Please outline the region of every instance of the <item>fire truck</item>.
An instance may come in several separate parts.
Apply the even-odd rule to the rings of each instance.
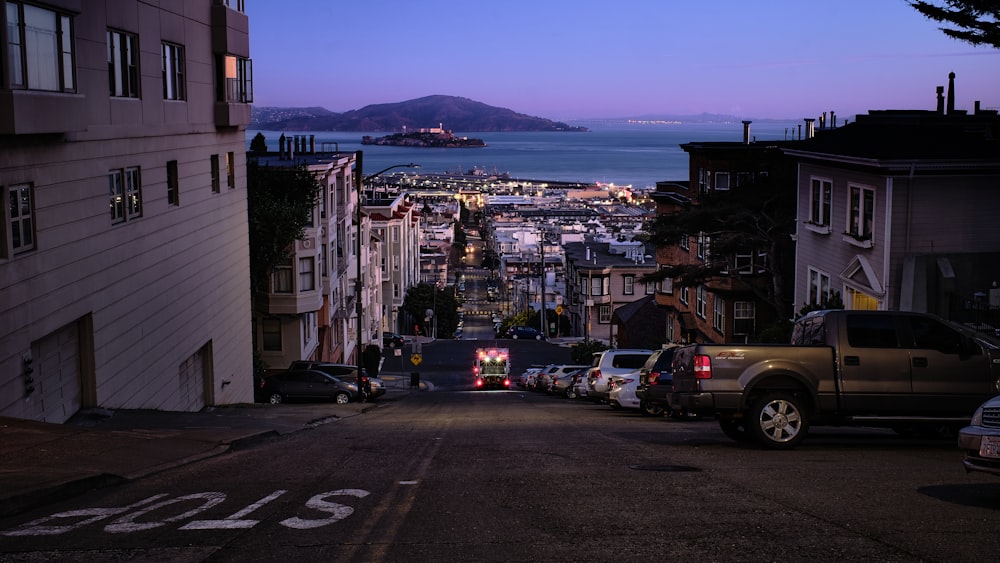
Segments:
[[[475,378],[475,388],[480,389],[489,387],[502,388],[510,388],[509,373],[510,369],[509,348],[481,348],[476,350],[473,370],[473,374]]]

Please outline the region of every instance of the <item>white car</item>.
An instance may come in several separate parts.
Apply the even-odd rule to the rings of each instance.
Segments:
[[[653,351],[648,349],[609,349],[595,354],[592,366],[587,372],[588,390],[588,396],[592,401],[603,402],[608,400],[608,394],[610,379],[615,376],[623,376],[635,371],[642,367]]]
[[[640,377],[637,370],[627,375],[614,377],[610,387],[608,398],[609,404],[614,408],[637,409],[640,407],[640,401],[636,395],[636,390],[639,384]]]

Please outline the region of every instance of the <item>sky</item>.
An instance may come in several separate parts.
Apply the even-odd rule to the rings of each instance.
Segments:
[[[709,113],[732,115],[742,119],[799,119],[833,111],[842,118],[877,109],[936,109],[936,86],[947,86],[949,72],[956,73],[956,108],[972,110],[977,99],[984,108],[1000,108],[1000,49],[973,46],[948,37],[903,0],[248,0],[245,10],[249,18],[255,106],[318,107],[340,112],[438,94],[463,97],[516,112],[560,121]]]

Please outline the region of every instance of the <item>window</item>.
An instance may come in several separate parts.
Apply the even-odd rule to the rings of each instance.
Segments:
[[[822,305],[827,302],[830,296],[830,276],[815,269],[809,268],[808,272],[809,294],[809,299],[808,304],[813,305]]]
[[[738,252],[735,256],[735,268],[738,273],[743,274],[750,274],[753,270],[753,253],[742,253]]]
[[[107,30],[107,52],[110,96],[122,97],[139,98],[139,74],[138,63],[139,57],[138,36],[121,31]]]
[[[847,335],[849,346],[856,348],[900,348],[899,340],[896,327],[896,317],[891,315],[852,315],[848,314],[846,320]]]
[[[264,318],[261,323],[262,331],[263,351],[281,351],[282,347],[281,323],[279,318]]]
[[[179,206],[179,190],[178,165],[176,160],[167,161],[167,199],[168,205]]]
[[[328,277],[328,272],[329,268],[327,260],[327,244],[321,244],[321,251],[319,255],[319,261],[321,276],[325,278]]]
[[[689,251],[689,236],[686,234],[682,234],[679,238],[679,247],[685,251]]]
[[[708,255],[708,251],[709,237],[704,234],[703,232],[699,232],[697,236],[696,245],[696,255],[698,259],[705,260]]]
[[[54,11],[21,2],[7,1],[6,7],[9,78],[11,88],[52,91],[71,92],[75,90],[72,18]]]
[[[654,282],[646,282],[644,283],[645,289],[645,291],[644,291],[646,295],[651,295],[655,294],[656,290],[656,283]]]
[[[755,303],[747,301],[738,301],[734,303],[734,310],[733,315],[734,319],[733,332],[734,335],[748,335],[754,333],[755,323]]]
[[[673,278],[665,278],[660,281],[660,291],[666,294],[673,294]]]
[[[300,258],[299,257],[298,264],[299,292],[315,290],[315,263],[314,258],[310,257]]]
[[[603,304],[599,306],[599,324],[607,324],[611,322],[611,306],[608,304]]]
[[[632,275],[623,275],[624,286],[623,291],[624,295],[634,295],[634,287],[635,277]]]
[[[594,296],[608,295],[609,285],[609,278],[605,276],[599,276],[590,278],[590,291],[589,295]]]
[[[7,228],[4,234],[10,238],[2,249],[2,257],[8,258],[19,253],[35,249],[34,225],[33,214],[34,216],[33,187],[29,184],[21,184],[8,187],[5,191],[8,196]]]
[[[678,298],[679,302],[685,305],[688,305],[689,301],[688,287],[679,288],[678,294]]]
[[[714,176],[715,183],[714,188],[717,191],[728,191],[730,188],[730,176],[729,172],[716,172]]]
[[[907,320],[913,337],[913,348],[934,350],[947,354],[956,354],[962,351],[963,337],[960,333],[933,319],[919,316],[908,316]]]
[[[137,218],[142,215],[142,204],[140,172],[138,166],[122,169],[109,170],[109,186],[110,208],[112,223],[118,223]]]
[[[868,240],[872,238],[874,212],[874,189],[857,186],[851,186],[849,190],[849,208],[848,234],[859,240]]]
[[[185,92],[184,75],[185,71],[184,48],[180,46],[167,43],[162,43],[162,65],[163,87],[163,96],[165,100],[185,100]]]
[[[829,226],[831,222],[831,205],[832,183],[830,180],[820,179],[813,178],[811,182],[810,205],[810,211],[809,222],[815,225],[822,226]]]
[[[699,168],[698,175],[699,193],[707,193],[709,190],[710,176],[710,172],[703,168]]]
[[[706,317],[707,293],[706,286],[701,285],[696,288],[696,313],[700,318],[705,319]]]
[[[220,101],[231,103],[252,103],[253,99],[252,80],[252,61],[233,55],[224,55],[222,59],[221,67],[222,79],[218,82],[223,89],[219,97]]]
[[[235,188],[235,152],[228,152],[226,156],[226,165],[227,181],[227,185],[230,190]]]
[[[277,263],[272,273],[272,293],[293,293],[293,280],[291,259],[286,257]]]
[[[713,299],[713,326],[720,332],[724,332],[725,314],[725,301],[719,295],[715,295]]]
[[[213,193],[220,193],[221,189],[220,170],[220,161],[218,153],[210,156],[211,184],[211,189]]]

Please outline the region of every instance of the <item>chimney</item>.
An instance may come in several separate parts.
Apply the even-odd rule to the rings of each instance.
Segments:
[[[836,118],[835,113],[832,109],[830,112],[830,123],[831,121],[830,127],[832,128],[836,128]]]
[[[981,109],[981,103],[979,100],[975,100],[977,101],[974,101],[974,114],[977,115],[980,113]]]
[[[826,112],[823,112],[819,119],[819,126],[820,130],[825,129],[826,123]]]
[[[309,150],[310,154],[315,154],[316,150],[315,147],[315,135],[309,135]]]
[[[286,138],[284,134],[282,134],[279,139],[279,159],[283,160],[285,156],[286,144]]]
[[[954,72],[949,72],[949,81],[947,97],[947,114],[952,114],[955,110],[955,101],[954,80],[956,76]]]
[[[810,139],[815,136],[815,128],[814,124],[815,120],[814,118],[805,118],[805,125],[806,129],[805,138]]]
[[[743,144],[750,144],[750,126],[752,121],[747,120],[742,121],[743,127]]]
[[[944,102],[944,86],[936,86],[936,99],[937,103],[936,108],[936,112],[943,115],[945,109]]]

